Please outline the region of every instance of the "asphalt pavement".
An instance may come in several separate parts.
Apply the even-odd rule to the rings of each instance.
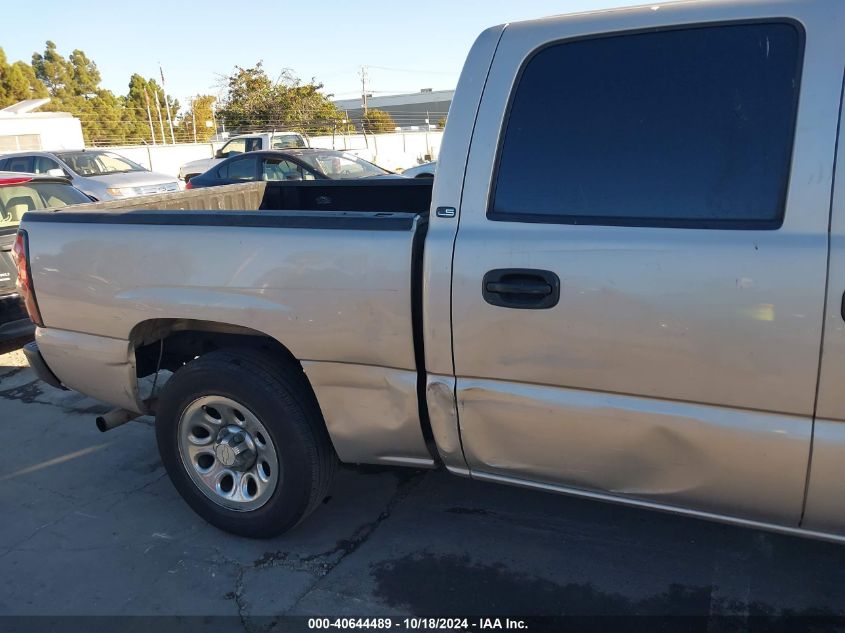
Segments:
[[[0,356],[0,615],[130,615],[229,616],[248,631],[255,616],[477,615],[486,616],[560,614],[733,616],[739,623],[759,615],[845,615],[845,546],[458,478],[443,472],[367,467],[343,467],[322,507],[289,534],[265,542],[226,535],[200,520],[177,495],[159,462],[151,418],[143,418],[102,435],[95,427],[94,417],[108,407],[78,394],[54,389],[37,380],[17,350]]]

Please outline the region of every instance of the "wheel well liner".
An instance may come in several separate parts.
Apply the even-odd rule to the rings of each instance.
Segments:
[[[137,324],[130,333],[129,339],[135,351],[137,376],[141,378],[153,374],[159,367],[174,372],[190,360],[214,350],[236,347],[245,347],[264,350],[302,367],[287,347],[277,340],[262,332],[241,326],[217,322],[188,319],[153,319]]]

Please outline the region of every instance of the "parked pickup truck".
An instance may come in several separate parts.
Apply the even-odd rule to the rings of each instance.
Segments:
[[[845,147],[842,107],[845,6],[836,0],[777,1],[687,2],[559,17],[489,28],[469,52],[450,112],[436,177],[432,180],[265,183],[258,210],[183,211],[119,209],[27,213],[20,228],[22,288],[36,306],[37,344],[26,351],[40,376],[118,406],[99,421],[104,429],[139,414],[154,413],[160,454],[176,488],[199,514],[224,530],[260,538],[288,530],[326,496],[336,461],[447,469],[458,475],[845,541],[845,160],[836,161],[837,139]]]
[[[258,133],[234,136],[224,146],[215,152],[214,158],[198,159],[184,164],[180,167],[178,177],[188,183],[194,177],[207,171],[224,160],[240,154],[254,151],[267,150],[301,149],[309,146],[305,137],[299,133],[289,132],[274,132],[270,133]]]

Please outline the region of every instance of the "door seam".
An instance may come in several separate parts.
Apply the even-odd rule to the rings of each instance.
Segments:
[[[843,72],[842,85],[840,91],[840,102],[837,122],[829,202],[829,208],[827,234],[827,247],[825,273],[825,286],[817,371],[815,394],[811,424],[811,429],[803,498],[797,527],[802,527],[804,523],[810,486],[815,439],[816,423],[821,383],[825,343],[826,325],[829,306],[831,246],[831,233],[834,202],[836,193],[836,185],[837,164],[839,156],[839,141],[841,137],[841,129],[843,109],[843,98],[845,98],[845,72]]]

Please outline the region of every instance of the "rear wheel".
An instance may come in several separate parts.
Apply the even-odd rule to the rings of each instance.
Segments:
[[[187,364],[170,379],[161,398],[156,419],[157,440],[162,460],[175,487],[197,513],[216,527],[240,535],[259,538],[274,536],[293,527],[313,510],[327,494],[336,461],[316,400],[300,368],[294,364],[263,353],[249,350],[222,350],[207,354]]]

